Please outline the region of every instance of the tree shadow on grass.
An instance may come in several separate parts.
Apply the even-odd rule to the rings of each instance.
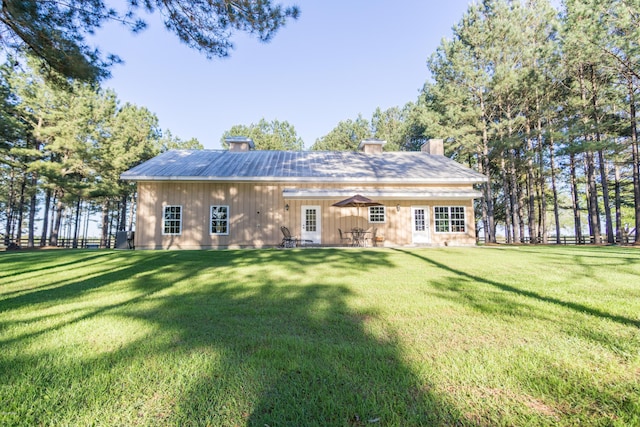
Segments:
[[[59,269],[73,266],[79,263],[85,263],[90,260],[99,260],[112,252],[104,251],[87,253],[80,258],[77,257],[78,250],[71,253],[64,251],[56,251],[50,251],[48,256],[44,257],[41,252],[17,252],[9,253],[4,255],[0,253],[0,280],[10,277],[25,276],[34,277],[31,273],[41,272],[42,276],[50,274],[50,270]],[[5,266],[11,263],[11,268],[8,272]],[[47,258],[47,262],[42,261]]]
[[[218,271],[218,275],[190,292],[172,296],[152,310],[130,315],[160,323],[161,329],[173,328],[181,335],[175,338],[176,348],[197,353],[213,350],[225,357],[216,362],[216,367],[191,380],[177,403],[172,421],[178,424],[271,426],[282,425],[326,426],[331,425],[368,425],[379,422],[383,425],[425,425],[454,424],[463,417],[426,384],[422,383],[404,362],[401,347],[392,334],[382,339],[367,331],[367,322],[376,319],[377,313],[368,309],[356,310],[349,305],[349,300],[357,297],[349,287],[339,284],[349,276],[374,271],[378,265],[390,266],[386,254],[375,251],[308,250],[303,252],[266,252],[242,253],[243,257],[225,262],[225,266],[252,266],[253,270]],[[318,275],[316,270],[329,267],[326,275]],[[278,272],[272,269],[273,262],[279,266]],[[316,282],[308,280],[308,276],[317,277]],[[234,404],[230,405],[229,396],[233,396]]]
[[[279,425],[448,425],[465,424],[464,416],[416,375],[404,360],[402,347],[391,327],[382,334],[374,333],[369,324],[380,320],[374,308],[354,308],[353,301],[358,298],[350,284],[370,279],[378,266],[392,267],[388,252],[320,249],[283,251],[220,251],[132,253],[119,269],[104,269],[90,279],[78,277],[59,286],[58,292],[34,292],[28,300],[14,300],[9,310],[22,310],[30,304],[48,303],[67,304],[86,294],[116,292],[114,283],[128,279],[128,298],[87,308],[80,316],[33,334],[20,335],[12,344],[32,341],[41,335],[105,318],[127,318],[154,331],[109,351],[72,361],[59,361],[54,354],[20,355],[5,360],[0,372],[10,373],[8,385],[28,376],[34,383],[45,377],[47,384],[33,384],[42,389],[58,383],[67,384],[69,370],[80,372],[84,379],[72,389],[91,393],[106,366],[115,376],[111,383],[98,385],[117,394],[93,398],[95,423],[116,423],[132,418],[137,424],[274,426]],[[155,386],[159,389],[139,391],[143,403],[133,409],[125,403],[123,411],[134,412],[129,418],[113,419],[99,399],[108,398],[110,402],[134,399],[126,389]],[[45,413],[48,404],[31,410],[31,420],[49,425],[74,419],[79,409],[60,401],[56,414]],[[142,366],[143,376],[127,380],[133,366]],[[40,360],[58,360],[48,365],[44,374]],[[158,402],[159,410],[143,409]]]
[[[563,268],[567,262],[580,266],[582,270],[581,274],[591,277],[595,276],[604,269],[612,269],[629,274],[636,274],[637,270],[633,268],[638,263],[640,252],[637,247],[623,246],[550,246],[539,247],[535,246],[518,246],[518,251],[522,253],[531,253],[535,256],[546,260],[548,265]]]
[[[114,251],[105,252],[99,257],[93,254],[86,253],[86,255],[76,251],[71,260],[63,262],[59,265],[47,267],[42,269],[56,269],[45,276],[35,276],[14,274],[10,281],[38,279],[39,285],[27,287],[23,286],[12,292],[0,292],[0,303],[4,310],[13,310],[29,305],[40,304],[53,305],[112,284],[117,281],[126,280],[134,275],[143,272],[146,266],[141,263],[141,259],[133,257],[125,261]],[[74,270],[79,270],[81,275],[74,274]],[[38,271],[30,268],[29,272]],[[1,285],[7,278],[2,278]],[[146,261],[154,257],[146,257]]]
[[[442,270],[447,271],[456,275],[458,281],[468,281],[491,286],[507,293],[529,298],[538,301],[552,304],[572,310],[577,313],[585,313],[599,318],[613,321],[628,326],[640,327],[640,320],[614,314],[581,304],[543,295],[539,293],[519,288],[494,280],[490,280],[485,277],[477,276],[449,266],[428,257],[422,254],[411,251],[407,251],[400,249],[393,249],[395,250],[420,259],[425,262]]]

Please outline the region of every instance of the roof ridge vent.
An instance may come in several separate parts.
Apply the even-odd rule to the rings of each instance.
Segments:
[[[229,151],[234,152],[245,152],[256,149],[253,140],[250,138],[242,136],[234,136],[225,138],[225,141],[228,145]]]

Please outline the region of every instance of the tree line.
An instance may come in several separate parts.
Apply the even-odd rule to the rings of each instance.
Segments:
[[[547,212],[553,212],[552,228],[559,240],[561,193],[569,193],[575,234],[579,239],[583,234],[583,211],[594,243],[615,243],[629,228],[640,229],[640,190],[637,127],[637,100],[640,66],[640,26],[640,0],[565,0],[559,12],[545,0],[508,1],[504,0],[485,0],[470,7],[453,31],[453,38],[444,40],[427,62],[434,80],[425,86],[419,103],[424,113],[424,126],[430,133],[444,135],[453,143],[453,155],[470,163],[489,178],[480,209],[485,240],[496,242],[496,219],[502,218],[507,241],[520,242],[527,236],[534,242],[546,242]],[[640,242],[637,231],[634,240]]]
[[[101,247],[109,247],[113,232],[131,229],[133,217],[135,185],[121,181],[119,177],[122,172],[171,148],[203,148],[197,140],[182,141],[168,131],[162,132],[156,116],[146,108],[127,103],[121,106],[114,91],[101,89],[99,85],[66,79],[47,72],[47,78],[38,71],[37,62],[31,58],[10,59],[0,70],[0,216],[2,235],[5,246],[27,239],[27,246],[57,246],[64,229],[72,247],[77,247],[80,234],[86,236],[84,219],[88,222],[89,214],[98,213],[101,218]],[[35,236],[36,222],[40,231],[39,236]]]
[[[485,0],[471,5],[453,29],[451,37],[443,39],[436,51],[428,58],[427,66],[432,78],[426,82],[418,99],[401,108],[377,109],[370,121],[360,117],[340,122],[331,132],[315,141],[311,150],[354,150],[360,140],[371,137],[388,140],[385,150],[416,150],[428,138],[445,138],[446,154],[478,170],[486,176],[489,184],[483,187],[484,197],[477,207],[484,241],[495,242],[498,228],[508,242],[547,242],[550,229],[560,244],[562,211],[572,211],[573,232],[579,241],[616,243],[640,227],[640,190],[637,121],[637,109],[640,68],[640,0],[565,0],[558,11],[546,0]],[[635,232],[635,242],[640,244],[640,233]]]
[[[499,229],[508,242],[547,242],[549,229],[560,241],[562,212],[569,211],[577,239],[613,243],[640,226],[640,186],[637,127],[637,102],[640,62],[640,0],[564,0],[558,10],[547,0],[485,0],[473,4],[426,62],[430,76],[417,99],[402,106],[376,110],[369,121],[361,116],[339,122],[335,128],[312,144],[311,150],[355,150],[362,138],[386,139],[385,150],[416,150],[429,138],[445,138],[446,154],[486,175],[488,181],[476,210],[484,240],[494,243]],[[43,194],[44,205],[80,209],[79,200],[90,200],[106,212],[115,212],[115,229],[124,229],[125,207],[133,189],[117,180],[118,173],[164,149],[185,144],[169,135],[163,138],[152,113],[132,105],[119,106],[115,94],[72,80],[35,74],[21,76],[10,63],[3,68],[0,89],[2,96],[2,184],[0,197],[9,236],[16,236],[23,217],[34,218],[38,194]],[[303,149],[304,144],[288,122],[262,120],[258,124],[232,126],[222,137],[238,135],[253,137],[258,149]],[[50,220],[52,233],[60,216],[56,213]],[[276,18],[296,17],[297,10]],[[84,101],[79,101],[87,92],[93,94]],[[640,243],[640,233],[635,232],[635,243]]]
[[[42,215],[39,245],[57,245],[63,224],[76,247],[80,233],[82,212],[86,222],[92,209],[102,212],[101,247],[108,246],[113,230],[126,230],[127,206],[133,208],[134,187],[118,179],[121,172],[169,148],[203,148],[197,140],[182,141],[168,131],[161,133],[156,116],[147,109],[130,104],[120,105],[114,92],[100,88],[100,82],[110,76],[110,66],[122,62],[116,54],[103,54],[99,49],[87,44],[85,36],[93,33],[106,22],[118,22],[133,33],[144,30],[146,24],[138,12],[161,14],[167,30],[174,33],[180,41],[210,58],[227,57],[233,49],[232,34],[243,31],[267,43],[288,20],[298,18],[300,12],[297,7],[272,4],[270,0],[158,0],[115,2],[113,7],[106,2],[89,0],[65,1],[23,1],[5,0],[0,9],[0,51],[7,60],[0,68],[0,221],[5,230],[0,236],[7,247],[12,241],[22,242],[23,224],[27,223],[27,246],[36,246],[35,226],[39,211]],[[128,217],[131,230],[132,210]]]

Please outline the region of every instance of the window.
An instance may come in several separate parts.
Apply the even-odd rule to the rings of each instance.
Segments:
[[[372,223],[383,223],[386,221],[385,218],[385,206],[370,206],[369,209],[369,222]]]
[[[214,205],[210,207],[210,233],[220,235],[229,235],[229,206],[225,205]]]
[[[451,232],[458,232],[462,233],[466,231],[465,228],[465,207],[450,207],[451,227]]]
[[[181,206],[172,205],[174,206],[164,206],[163,225],[163,234],[168,235],[177,235],[181,234],[182,217],[181,210]]]
[[[318,211],[315,207],[305,208],[305,220],[304,231],[309,232],[316,232],[318,227],[317,218]]]
[[[434,206],[435,231],[438,233],[461,233],[465,232],[465,208],[462,206],[454,206],[450,207],[446,206]]]

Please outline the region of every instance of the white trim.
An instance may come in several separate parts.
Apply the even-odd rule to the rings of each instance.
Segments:
[[[302,205],[300,210],[301,214],[301,231],[300,235],[302,240],[312,240],[316,244],[320,244],[322,241],[322,213],[320,205]],[[315,210],[315,231],[307,231],[306,222],[306,210]]]
[[[417,245],[422,244],[431,244],[431,232],[430,215],[430,211],[428,206],[411,206],[411,221],[412,243]],[[424,214],[424,230],[416,230],[416,210],[422,210]]]
[[[222,236],[229,235],[230,223],[230,209],[229,205],[210,205],[209,229],[209,234],[213,236]],[[226,219],[226,232],[222,233],[213,232],[212,228],[213,214],[213,208],[215,207],[219,208],[222,207],[226,208],[226,212],[227,216],[225,219]]]
[[[367,212],[367,217],[368,223],[375,224],[383,224],[387,222],[387,217],[386,206],[382,205],[380,206],[369,206]],[[382,209],[382,213],[380,214],[381,213],[375,214],[379,216],[381,215],[383,217],[382,221],[371,221],[371,210],[374,209]]]
[[[438,206],[433,206],[434,226],[434,233],[439,234],[466,234],[468,229],[467,218],[467,210],[465,206],[460,206],[452,205],[448,206],[440,205]],[[451,231],[452,227],[452,217],[451,208],[458,208],[462,209],[464,224],[464,231]],[[448,231],[438,231],[437,226],[438,221],[436,211],[439,208],[447,208],[447,213]]]
[[[481,191],[460,189],[418,189],[414,190],[406,189],[306,189],[284,189],[282,193],[284,199],[297,200],[323,200],[342,199],[357,194],[376,200],[464,200],[482,198]]]
[[[183,217],[184,213],[182,205],[163,205],[162,210],[162,235],[173,236],[178,235],[182,235],[183,225]],[[167,221],[166,214],[166,208],[180,208],[179,215],[179,233],[165,233],[165,221]],[[176,221],[174,219],[170,221]]]

